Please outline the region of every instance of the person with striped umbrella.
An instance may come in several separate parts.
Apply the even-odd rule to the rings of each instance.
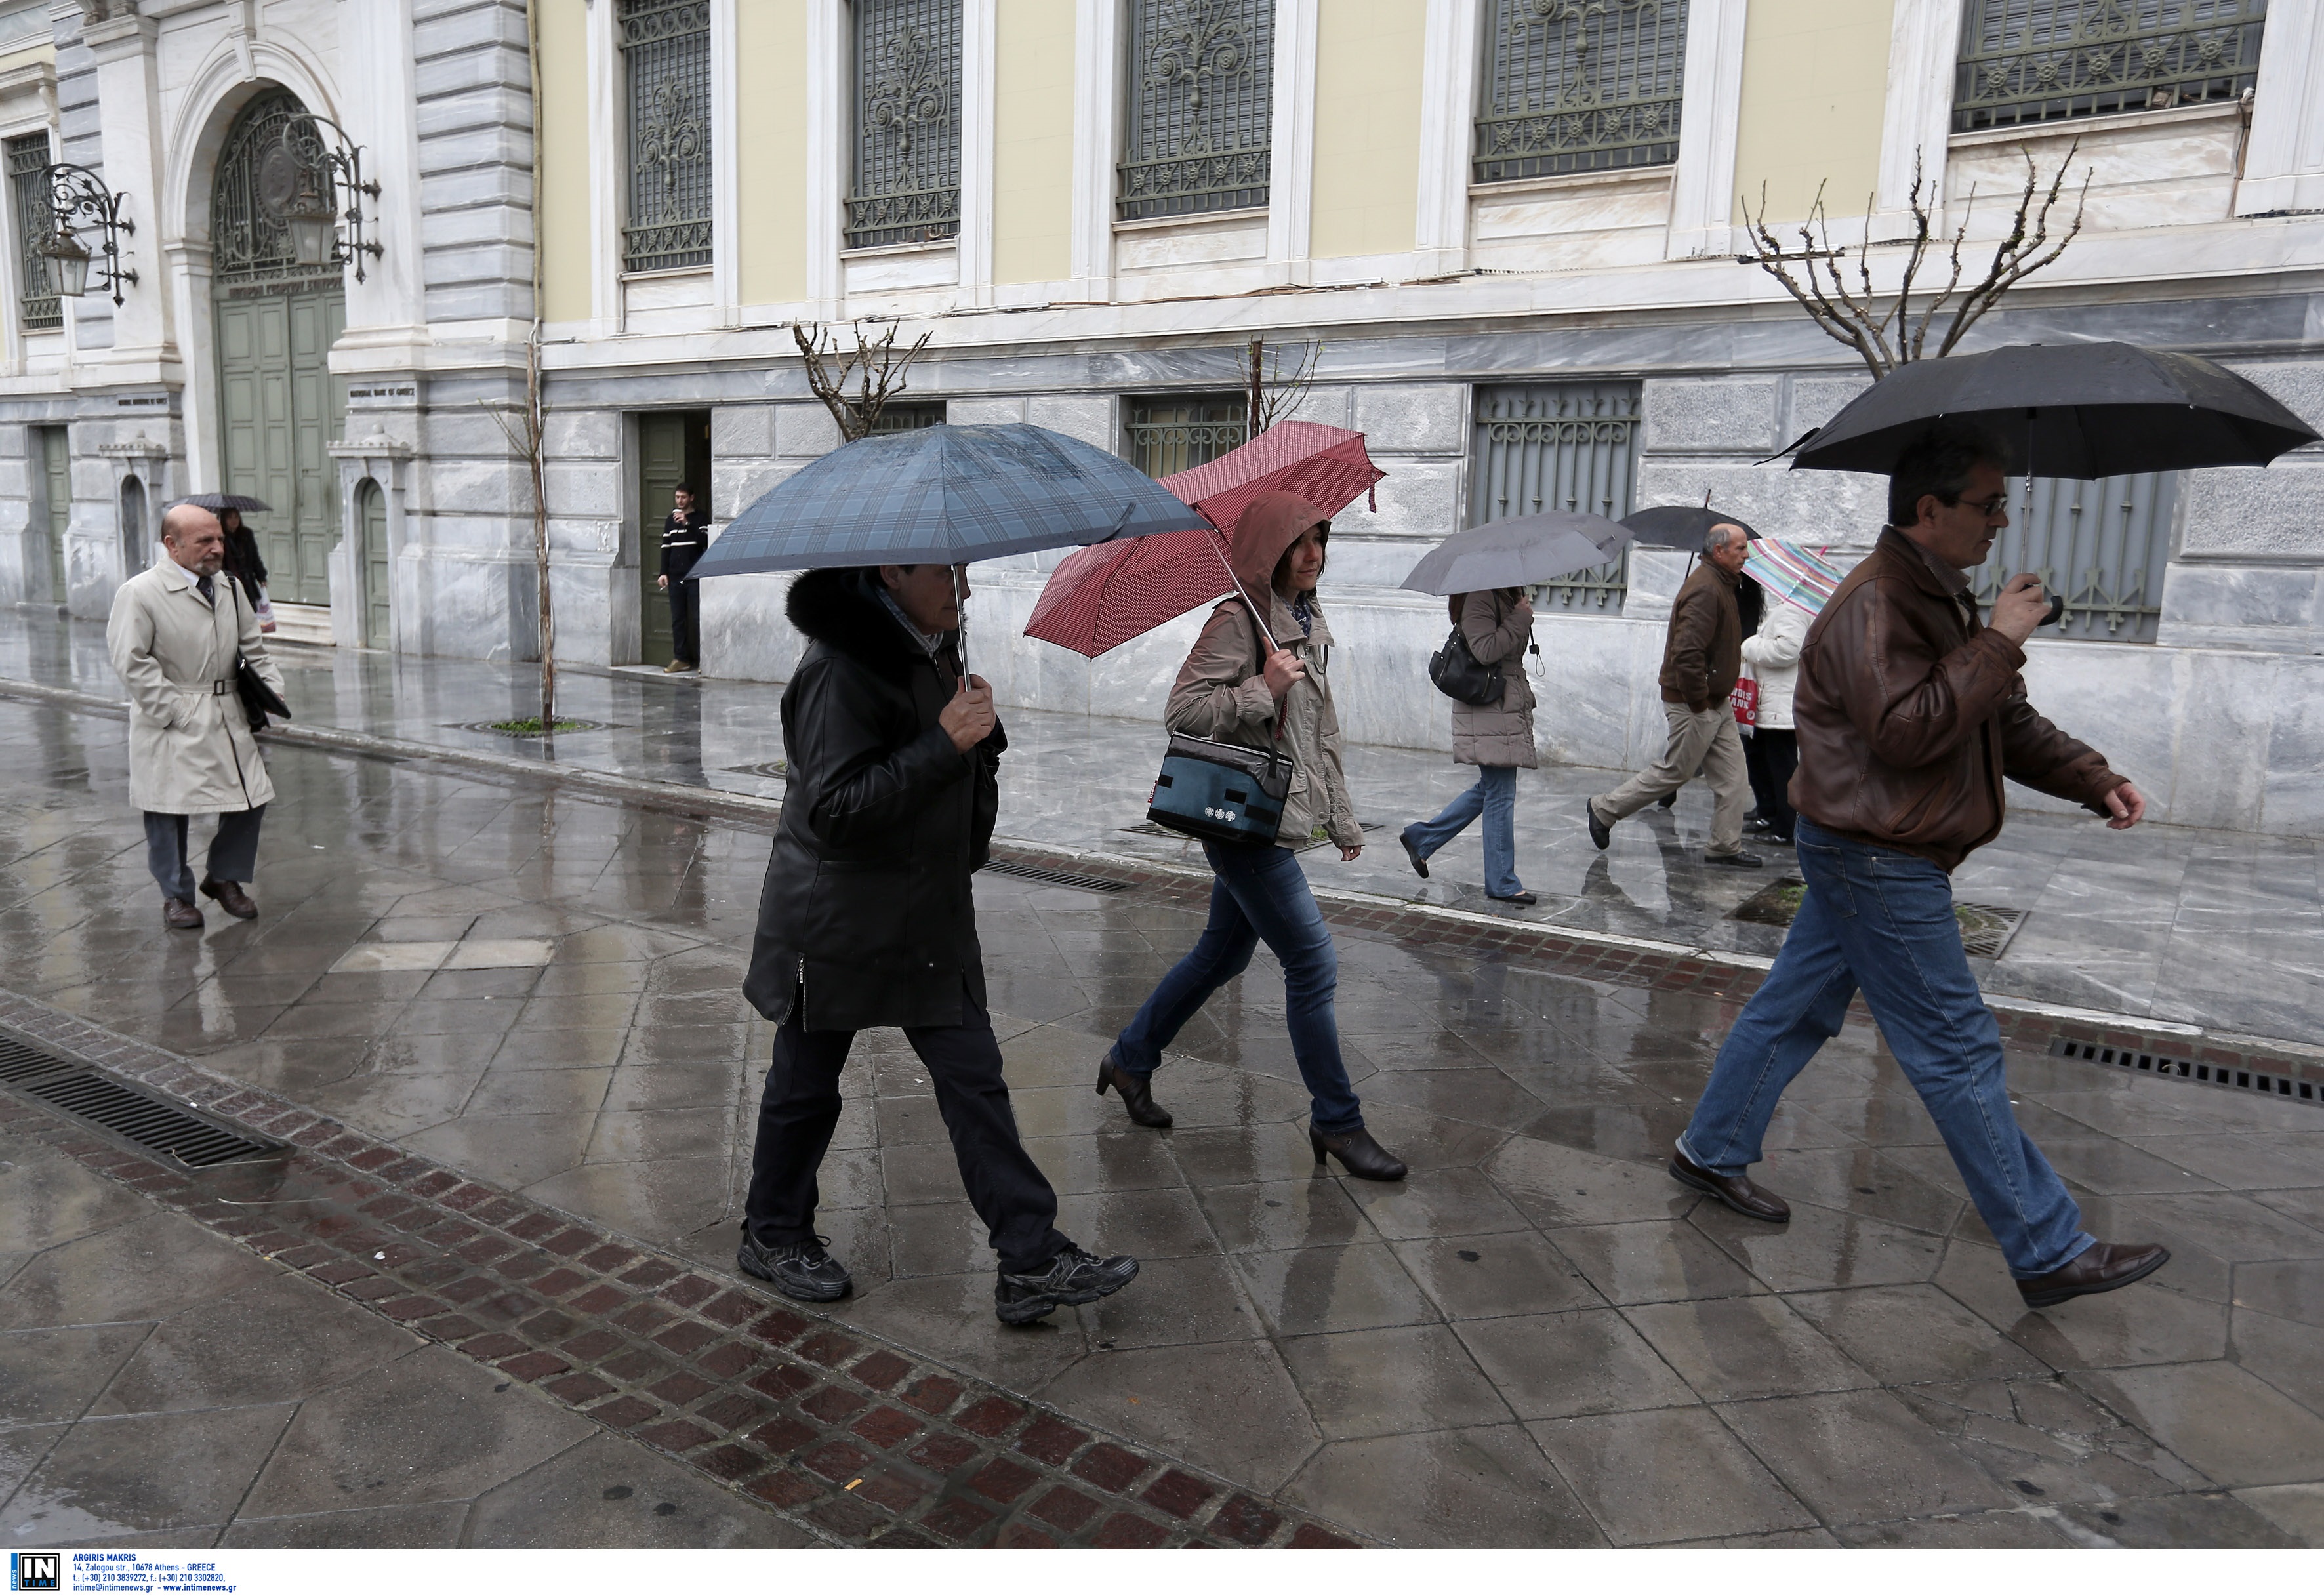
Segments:
[[[1838,586],[1842,575],[1827,562],[1828,550],[1800,548],[1763,535],[1749,542],[1744,574],[1756,582],[1769,600],[1757,631],[1741,643],[1741,656],[1757,682],[1756,716],[1745,743],[1746,760],[1757,805],[1756,828],[1773,842],[1792,846],[1795,818],[1787,790],[1798,761],[1793,715],[1794,689],[1809,624]]]

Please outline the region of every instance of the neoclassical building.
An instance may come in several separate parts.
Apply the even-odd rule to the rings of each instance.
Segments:
[[[0,592],[90,616],[149,549],[159,505],[202,488],[259,494],[275,597],[300,634],[345,646],[521,660],[533,639],[530,478],[503,427],[539,317],[559,650],[614,667],[668,657],[652,535],[677,481],[706,485],[721,521],[836,441],[793,350],[798,322],[930,336],[894,425],[1026,420],[1083,437],[1159,473],[1205,458],[1245,435],[1240,366],[1254,337],[1313,377],[1297,413],[1363,429],[1388,478],[1335,523],[1329,582],[1351,735],[1426,748],[1449,739],[1420,665],[1443,633],[1442,604],[1396,586],[1418,555],[1450,530],[1554,503],[1611,512],[1706,495],[1765,531],[1860,549],[1882,520],[1878,483],[1758,464],[1869,381],[1740,250],[1749,213],[1794,232],[1822,192],[1835,246],[1871,240],[1870,269],[1894,281],[1918,177],[1943,229],[1967,226],[1972,273],[2008,220],[2026,171],[2070,163],[2080,235],[1976,328],[1969,345],[2122,337],[2221,358],[2324,422],[2324,9],[2308,0],[160,0],[1,5],[0,132],[15,239],[0,414]],[[2324,539],[2312,509],[2324,457],[2306,450],[2271,468],[2026,484],[1992,569],[2041,569],[2072,608],[2031,650],[2037,697],[2143,780],[2172,821],[2324,835]],[[1660,741],[1653,671],[1681,557],[1643,551],[1560,586],[1544,607],[1540,736],[1551,758],[1618,769]],[[1043,561],[979,572],[979,662],[1009,704],[1153,718],[1185,625],[1093,664],[1019,637]],[[263,166],[303,111],[342,127],[381,192],[362,198],[369,251],[326,270],[298,266]],[[124,295],[45,296],[42,164],[88,165],[125,202]],[[715,583],[705,600],[706,670],[778,682],[795,648],[770,577]]]

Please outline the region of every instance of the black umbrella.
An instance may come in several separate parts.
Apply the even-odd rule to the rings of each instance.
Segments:
[[[2276,400],[2242,376],[2198,357],[2113,341],[2055,346],[2010,346],[1975,355],[1909,363],[1888,374],[1793,447],[1793,467],[1889,474],[1906,447],[1939,420],[1972,423],[1995,434],[2012,456],[2006,466],[2014,473],[2080,479],[2221,466],[2264,466],[2283,452],[2319,440],[2318,434]]]
[[[228,494],[204,494],[187,497],[177,503],[205,509],[216,512],[230,510],[244,512],[271,512],[271,504],[254,496]]]
[[[1741,528],[1749,539],[1756,540],[1760,536],[1738,517],[1704,506],[1661,506],[1637,512],[1622,520],[1619,524],[1630,530],[1640,546],[1667,548],[1700,554],[1709,531],[1714,525],[1728,524]]]

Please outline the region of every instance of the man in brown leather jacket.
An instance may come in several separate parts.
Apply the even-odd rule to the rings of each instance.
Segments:
[[[1801,764],[1790,788],[1805,895],[1775,965],[1730,1031],[1670,1167],[1674,1177],[1749,1217],[1784,1223],[1789,1207],[1747,1177],[1783,1091],[1841,1025],[1852,996],[1860,989],[1892,1053],[1931,1112],[1974,1204],[2032,1308],[2128,1285],[2168,1260],[2163,1247],[2099,1243],[2081,1230],[2079,1205],[2012,1115],[1999,1031],[1969,970],[1953,910],[1949,872],[2001,829],[2004,777],[2080,803],[2122,830],[2144,816],[2144,798],[2098,754],[2040,716],[2025,699],[2023,649],[2048,606],[2034,576],[2012,577],[1982,625],[1964,573],[1983,563],[2007,516],[2000,447],[1976,432],[1942,425],[1906,451],[1890,479],[1890,526],[1821,613],[1805,641],[1794,707]]]
[[[1704,863],[1729,867],[1758,868],[1762,860],[1741,850],[1742,823],[1748,790],[1745,753],[1729,700],[1740,669],[1741,620],[1736,595],[1749,542],[1744,530],[1729,522],[1710,529],[1702,559],[1674,600],[1660,682],[1668,726],[1666,748],[1657,761],[1609,793],[1588,800],[1585,810],[1592,842],[1601,850],[1609,846],[1610,826],[1683,786],[1700,769],[1711,782],[1715,808]]]

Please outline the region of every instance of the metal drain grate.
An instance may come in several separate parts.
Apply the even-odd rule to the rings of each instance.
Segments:
[[[269,1156],[281,1150],[277,1143],[254,1139],[198,1117],[181,1108],[12,1038],[0,1035],[0,1081],[26,1095],[150,1152],[172,1158],[193,1168]]]
[[[2306,1102],[2324,1101],[2324,1094],[2313,1082],[2264,1072],[2221,1066],[2058,1038],[2051,1044],[2051,1055],[2271,1095],[2280,1099]]]
[[[1046,884],[1109,894],[1129,890],[1133,884],[1098,876],[1004,861],[989,861],[983,867],[984,872],[1006,875]]]

